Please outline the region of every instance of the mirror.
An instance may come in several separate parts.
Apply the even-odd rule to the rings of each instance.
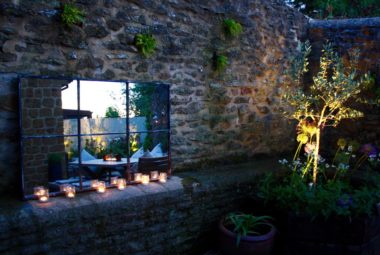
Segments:
[[[70,184],[78,191],[90,189],[92,180],[103,180],[108,186],[112,185],[111,178],[130,178],[129,170],[136,164],[145,151],[149,150],[154,157],[170,157],[169,110],[169,85],[154,83],[135,83],[106,81],[73,80],[26,77],[20,79],[19,87],[20,91],[20,106],[22,158],[22,171],[24,195],[28,199],[33,193],[34,187],[39,186],[48,187],[50,192],[62,192],[62,185]]]

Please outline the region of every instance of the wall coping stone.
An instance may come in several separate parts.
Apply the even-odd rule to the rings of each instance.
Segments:
[[[367,18],[345,19],[339,19],[323,20],[311,19],[309,20],[309,24],[310,28],[326,28],[345,29],[349,29],[365,27],[380,27],[380,17],[374,17],[372,18]]]

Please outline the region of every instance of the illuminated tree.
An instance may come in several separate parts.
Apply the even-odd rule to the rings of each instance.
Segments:
[[[308,71],[309,62],[308,57],[311,51],[311,47],[308,42],[303,45],[300,56],[292,60],[290,70],[287,74],[289,81],[287,85],[286,92],[283,98],[292,108],[292,112],[286,114],[287,116],[298,121],[298,132],[297,141],[300,143],[295,156],[297,159],[301,146],[304,144],[309,153],[308,162],[305,172],[305,174],[312,165],[312,179],[314,184],[317,184],[318,168],[318,162],[320,145],[321,133],[324,127],[329,126],[336,127],[342,119],[352,119],[364,116],[361,112],[349,107],[358,97],[361,91],[361,86],[369,82],[369,75],[359,76],[356,68],[358,63],[359,53],[356,49],[350,53],[350,62],[344,65],[341,58],[333,50],[330,43],[324,46],[320,60],[319,72],[312,78],[313,82],[309,87],[304,84],[304,76]]]

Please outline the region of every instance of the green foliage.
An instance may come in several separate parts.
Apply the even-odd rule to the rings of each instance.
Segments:
[[[134,39],[135,45],[138,49],[141,54],[145,57],[148,57],[155,53],[156,45],[156,39],[150,34],[137,34]]]
[[[371,215],[376,211],[375,207],[380,198],[379,190],[380,186],[380,182],[376,182],[376,185],[369,186],[366,184],[358,188],[353,188],[348,181],[343,179],[329,180],[326,182],[320,183],[316,186],[306,182],[301,176],[290,172],[285,178],[277,177],[272,174],[265,175],[261,180],[259,186],[259,196],[265,199],[266,203],[276,204],[279,208],[299,214],[305,214],[313,218],[321,216],[326,219],[332,216],[338,216],[355,217],[365,215]]]
[[[232,38],[235,38],[239,36],[243,31],[243,29],[240,23],[234,20],[234,19],[227,18],[223,20],[223,27],[226,34],[228,36]]]
[[[69,3],[63,5],[63,11],[61,15],[61,19],[63,23],[69,27],[73,26],[71,25],[79,24],[83,22],[84,22],[85,17],[85,13],[78,8],[73,4]]]
[[[304,13],[314,18],[334,18],[339,17],[343,18],[366,17],[373,17],[380,16],[380,2],[377,0],[284,0],[289,4],[300,10]]]
[[[287,73],[289,79],[286,92],[282,98],[294,109],[291,113],[287,113],[287,116],[298,121],[298,133],[309,137],[309,141],[305,146],[312,147],[312,156],[310,159],[313,166],[313,183],[317,184],[318,164],[321,132],[324,127],[329,126],[335,127],[344,119],[352,119],[362,117],[364,114],[348,105],[354,100],[358,100],[361,90],[361,86],[367,82],[369,75],[362,77],[359,76],[356,68],[359,60],[359,51],[354,51],[350,53],[350,62],[346,67],[343,63],[342,59],[333,50],[331,44],[325,45],[321,54],[319,72],[313,78],[313,82],[310,87],[306,87],[303,82],[304,74],[308,72],[308,56],[311,51],[311,47],[307,41],[303,47],[300,55],[292,59],[290,69]],[[298,149],[294,158],[296,158],[299,151]]]
[[[225,219],[224,223],[227,225],[232,223],[233,230],[237,235],[236,245],[239,246],[241,238],[250,235],[258,235],[267,234],[262,232],[262,227],[267,226],[271,227],[272,225],[268,222],[274,218],[267,216],[255,216],[250,214],[236,213],[230,213]]]
[[[215,71],[219,73],[220,73],[224,72],[228,64],[228,58],[224,55],[214,55],[213,60],[214,63],[213,63]]]
[[[107,107],[105,115],[106,118],[118,118],[120,117],[119,110],[118,112],[117,108],[110,106],[111,107]]]
[[[48,160],[49,164],[54,164],[61,163],[64,157],[63,153],[52,153],[48,155]]]

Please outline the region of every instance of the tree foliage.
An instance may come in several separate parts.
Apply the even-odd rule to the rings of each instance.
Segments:
[[[355,50],[350,53],[350,62],[345,66],[342,60],[333,49],[331,44],[325,45],[322,51],[318,73],[314,76],[311,86],[305,86],[303,82],[304,74],[308,72],[308,57],[311,51],[311,45],[307,42],[303,46],[301,55],[293,59],[289,74],[289,78],[287,86],[287,91],[282,98],[292,107],[293,111],[286,114],[290,118],[298,121],[298,135],[297,139],[300,143],[299,149],[302,144],[307,144],[312,152],[310,159],[313,166],[313,181],[315,185],[317,181],[319,152],[321,131],[327,126],[331,126],[336,127],[342,119],[352,119],[364,116],[361,112],[353,108],[351,104],[353,100],[358,99],[362,85],[368,83],[368,74],[363,78],[358,75],[357,68],[359,57],[359,52]],[[298,149],[296,154],[300,152]]]

